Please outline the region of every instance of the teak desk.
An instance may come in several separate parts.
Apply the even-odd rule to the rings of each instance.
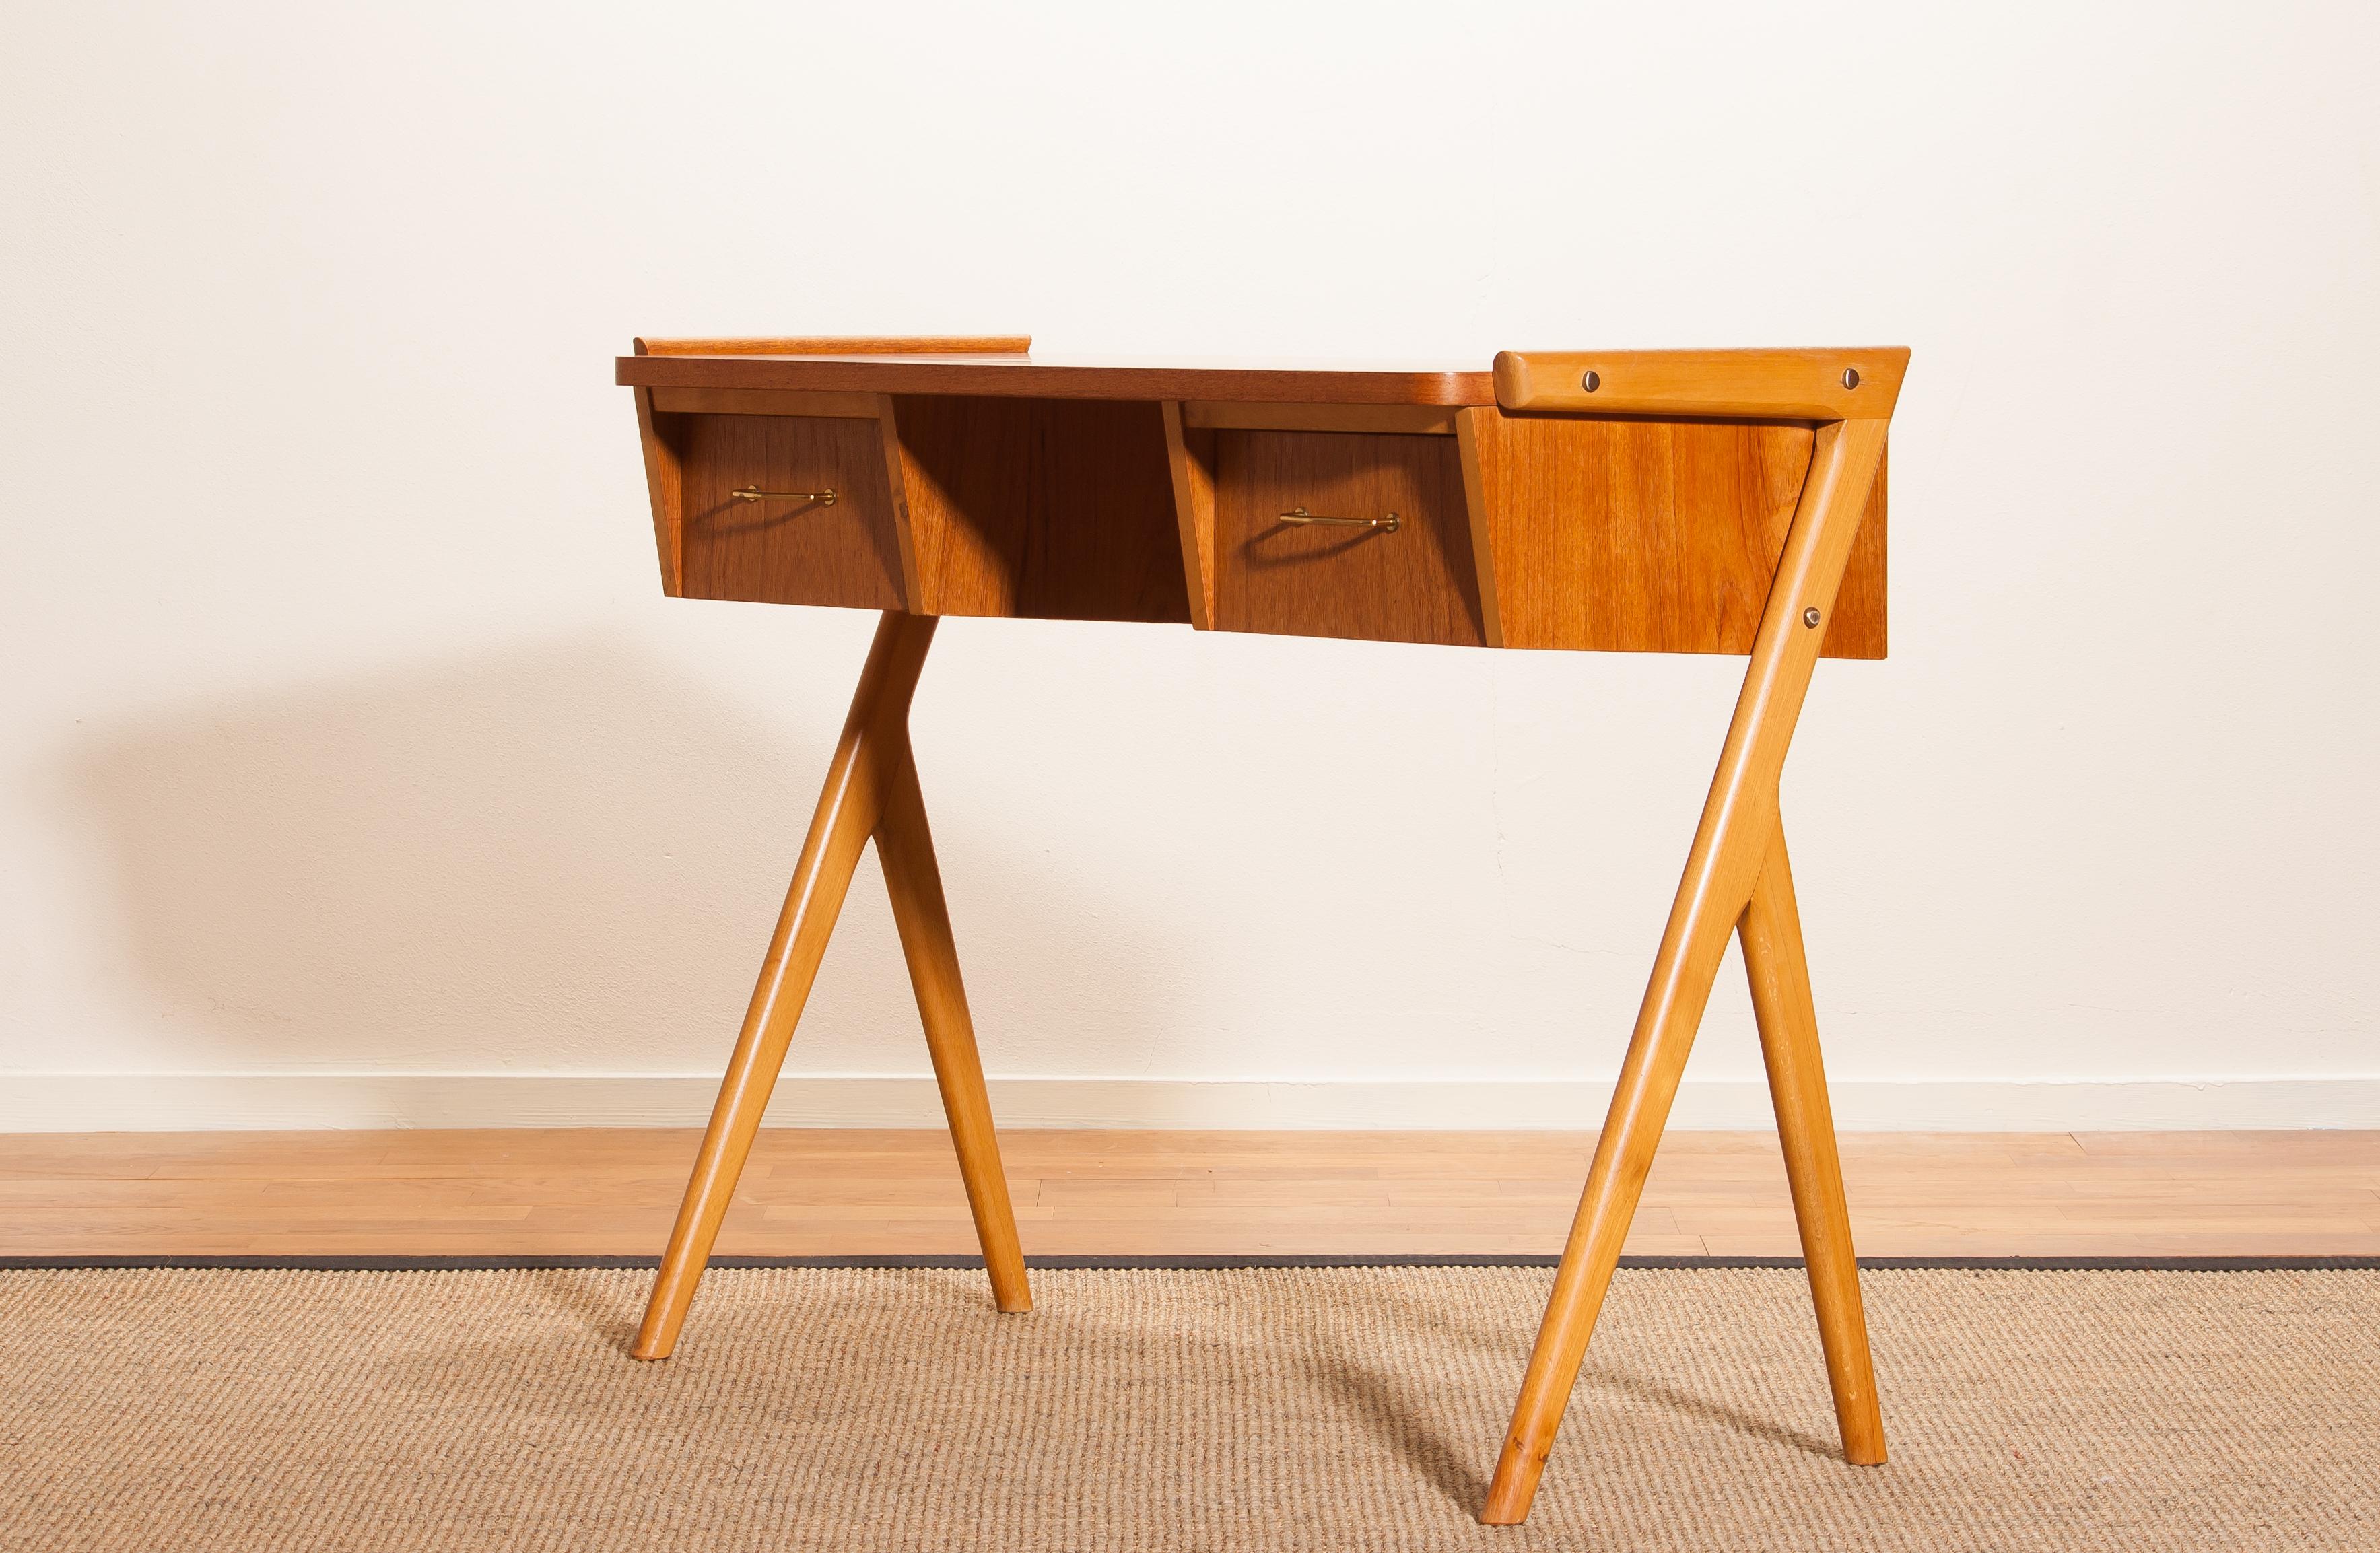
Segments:
[[[1481,1518],[1506,1524],[1525,1517],[1614,1268],[1730,934],[1740,935],[1847,1461],[1881,1463],[1886,1449],[1779,804],[1779,770],[1817,658],[1885,656],[1885,437],[1909,354],[1904,348],[1500,354],[1490,372],[1088,365],[1032,359],[1027,338],[641,340],[615,371],[635,394],[664,591],[672,596],[879,609],[878,629],[633,1351],[655,1360],[672,1353],[862,848],[875,840],[997,1307],[1025,1312],[1030,1296],[907,731],[907,709],[941,614],[1182,623],[1197,628],[1488,647],[1747,653],[1751,659]]]

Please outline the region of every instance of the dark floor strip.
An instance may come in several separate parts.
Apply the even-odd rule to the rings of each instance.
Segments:
[[[660,1259],[648,1256],[0,1256],[0,1270],[168,1269],[377,1271],[498,1270],[537,1268],[654,1268]],[[2380,1270],[2380,1256],[2041,1256],[1862,1257],[1863,1269],[2083,1271],[2159,1271]],[[1559,1258],[1551,1256],[1475,1254],[1402,1255],[1269,1256],[1030,1256],[1027,1266],[1038,1268],[1108,1270],[1200,1270],[1264,1268],[1449,1267],[1554,1268]],[[709,1265],[722,1268],[981,1268],[981,1256],[717,1256]],[[1681,1270],[1758,1268],[1800,1268],[1802,1258],[1742,1256],[1622,1256],[1622,1268]]]

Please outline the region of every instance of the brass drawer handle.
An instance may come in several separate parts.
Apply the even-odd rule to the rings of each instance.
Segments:
[[[1372,518],[1312,515],[1303,505],[1290,512],[1278,514],[1278,522],[1296,526],[1326,526],[1367,528],[1388,533],[1397,533],[1401,525],[1399,515],[1391,511],[1383,517]]]
[[[801,501],[830,507],[837,504],[837,491],[831,488],[817,491],[764,491],[753,485],[734,490],[729,493],[736,499],[747,502],[759,502],[768,500]]]

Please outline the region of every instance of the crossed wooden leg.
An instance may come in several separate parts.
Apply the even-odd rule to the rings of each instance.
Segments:
[[[861,854],[872,835],[878,851],[998,1309],[1029,1311],[1029,1290],[907,732],[907,710],[937,622],[931,617],[887,612],[877,632],[739,1037],[734,1051],[632,1353],[638,1359],[666,1359],[674,1349]]]
[[[1845,1456],[1852,1465],[1878,1465],[1886,1460],[1886,1448],[1831,1112],[1819,1049],[1815,1014],[1782,826],[1773,830],[1766,861],[1738,927],[1791,1194]]]
[[[1730,934],[1741,930],[1848,1460],[1881,1462],[1884,1449],[1802,947],[1779,819],[1779,777],[1886,438],[1883,420],[1845,420],[1819,428],[1809,474],[1784,546],[1742,690],[1481,1517],[1488,1524],[1514,1524],[1525,1519],[1616,1266]]]

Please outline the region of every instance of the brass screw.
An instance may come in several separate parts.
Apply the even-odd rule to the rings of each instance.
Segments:
[[[1841,384],[1847,390],[1856,389],[1860,382],[1860,377],[1856,369],[1846,367],[1841,375]]]
[[[1589,394],[1596,393],[1599,388],[1600,382],[1599,372],[1590,370],[1584,372],[1581,379],[1581,386],[1583,391]]]
[[[1805,608],[1802,617],[1805,627],[1815,628],[1820,624],[1821,613],[1815,606]]]

